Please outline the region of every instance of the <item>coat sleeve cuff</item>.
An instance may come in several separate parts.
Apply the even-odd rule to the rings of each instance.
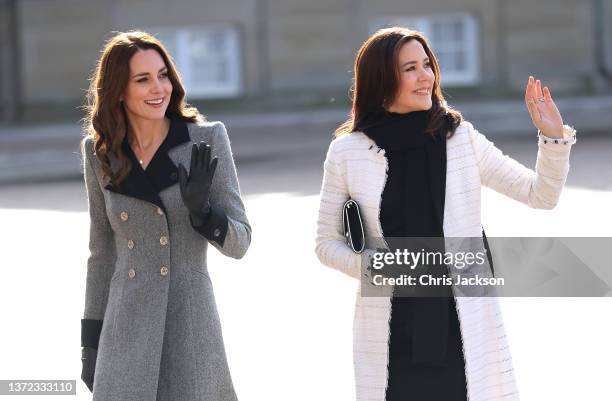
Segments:
[[[215,241],[221,247],[223,247],[228,228],[228,217],[222,209],[211,206],[208,220],[202,225],[198,226],[194,224],[190,215],[190,223],[195,230],[210,241]]]
[[[540,145],[544,144],[548,148],[559,151],[565,151],[566,146],[575,144],[577,140],[576,137],[576,130],[572,127],[564,124],[563,129],[563,137],[559,138],[552,138],[545,136],[542,132],[538,130],[538,142]],[[565,147],[558,145],[565,145]]]
[[[86,319],[81,319],[81,347],[88,347],[96,349],[98,348],[99,340],[103,322],[102,320]]]

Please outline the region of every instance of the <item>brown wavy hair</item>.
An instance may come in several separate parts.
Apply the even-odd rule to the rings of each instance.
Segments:
[[[447,138],[451,137],[463,118],[460,112],[449,107],[446,103],[440,87],[440,70],[438,62],[426,38],[421,32],[401,27],[393,27],[379,30],[367,39],[358,51],[354,65],[354,75],[352,91],[352,109],[348,120],[339,126],[334,133],[336,137],[363,130],[367,119],[383,112],[396,97],[398,90],[400,77],[399,60],[399,52],[402,46],[413,39],[420,42],[429,58],[435,77],[432,93],[432,106],[428,112],[428,120],[426,132],[435,137],[445,134]]]
[[[123,103],[119,101],[126,89],[129,79],[130,68],[129,64],[133,55],[139,51],[153,49],[157,51],[163,59],[168,70],[168,74],[173,90],[165,115],[171,118],[178,118],[188,122],[201,122],[206,119],[196,108],[187,104],[185,98],[185,92],[180,76],[170,55],[161,41],[150,34],[140,31],[118,32],[106,42],[91,78],[85,106],[86,116],[84,120],[85,128],[85,138],[92,138],[96,154],[101,163],[104,176],[108,178],[111,184],[116,185],[120,184],[130,172],[131,166],[127,157],[123,154],[121,145],[128,132],[128,118]],[[116,157],[120,162],[120,167],[115,173],[111,169],[109,155]]]

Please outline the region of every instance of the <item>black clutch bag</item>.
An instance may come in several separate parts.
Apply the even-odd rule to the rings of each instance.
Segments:
[[[359,253],[363,252],[365,245],[365,237],[363,225],[360,213],[359,207],[356,201],[350,199],[345,202],[342,210],[343,230],[348,245],[355,253]]]

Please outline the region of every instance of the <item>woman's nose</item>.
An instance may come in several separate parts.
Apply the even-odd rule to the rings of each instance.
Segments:
[[[433,81],[434,76],[433,71],[430,70],[425,68],[423,68],[420,70],[419,79],[421,81]]]
[[[152,87],[152,92],[154,93],[158,93],[162,92],[162,87],[161,83],[159,79],[156,79]]]

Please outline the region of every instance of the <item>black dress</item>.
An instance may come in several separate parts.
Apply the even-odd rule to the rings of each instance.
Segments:
[[[385,238],[396,237],[443,237],[443,218],[446,160],[446,138],[433,138],[425,132],[427,111],[418,111],[404,114],[385,112],[369,117],[362,122],[360,129],[376,142],[379,147],[384,149],[388,164],[387,178],[381,201],[380,220]],[[425,400],[430,401],[466,401],[466,389],[465,368],[459,324],[454,299],[450,292],[447,297],[393,297],[390,325],[387,401]]]

